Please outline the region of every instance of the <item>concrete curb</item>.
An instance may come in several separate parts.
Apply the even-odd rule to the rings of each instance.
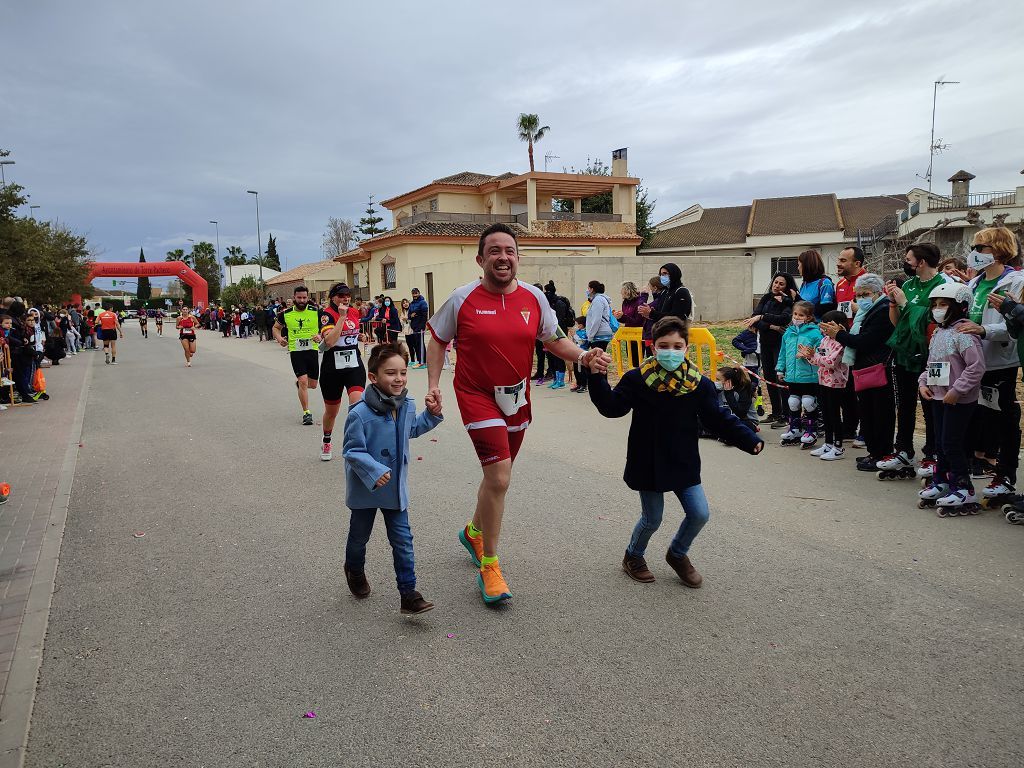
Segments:
[[[7,686],[0,709],[0,768],[20,768],[24,763],[32,714],[62,542],[66,523],[93,369],[93,364],[87,366],[64,457],[42,544],[39,561],[34,572],[22,625],[13,656]]]

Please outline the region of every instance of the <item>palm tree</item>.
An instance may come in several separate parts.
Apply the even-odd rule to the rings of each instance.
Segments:
[[[533,149],[534,143],[540,141],[546,134],[550,130],[549,126],[539,127],[539,117],[535,114],[520,113],[517,126],[519,139],[528,143],[528,150],[530,166],[530,171],[534,172],[534,154]]]

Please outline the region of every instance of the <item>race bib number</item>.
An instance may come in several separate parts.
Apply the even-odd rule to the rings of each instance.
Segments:
[[[848,318],[854,318],[853,305],[853,301],[843,301],[838,303],[838,307],[839,311],[843,312]]]
[[[334,353],[334,365],[336,370],[355,368],[359,367],[359,362],[356,350],[336,350]]]
[[[998,391],[997,387],[983,386],[980,389],[979,404],[995,411],[1001,411],[998,402]]]
[[[511,386],[498,386],[494,387],[495,397],[496,402],[501,411],[507,416],[512,416],[527,404],[526,392],[527,390],[527,383],[525,379],[519,383]]]
[[[296,349],[311,349],[311,339],[296,339]]]
[[[926,382],[928,386],[941,386],[948,387],[950,379],[950,362],[929,362],[927,369],[927,375]]]

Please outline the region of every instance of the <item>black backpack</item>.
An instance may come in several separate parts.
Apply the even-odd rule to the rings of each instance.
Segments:
[[[567,298],[560,296],[556,296],[554,304],[557,319],[560,327],[565,330],[573,326],[575,322],[576,315]]]

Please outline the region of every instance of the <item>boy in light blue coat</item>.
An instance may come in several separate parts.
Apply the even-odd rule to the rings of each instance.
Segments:
[[[818,405],[817,398],[819,384],[817,367],[798,354],[801,346],[816,348],[822,339],[822,334],[814,318],[814,305],[805,301],[798,301],[793,305],[792,322],[783,335],[777,366],[778,383],[784,383],[788,390],[789,430],[781,435],[781,445],[787,446],[800,444],[802,448],[812,448],[817,441],[816,414]]]
[[[429,396],[425,402],[427,410],[417,416],[414,401],[406,395],[408,353],[401,343],[374,346],[367,362],[369,385],[360,402],[350,408],[345,424],[343,446],[346,476],[346,505],[352,510],[344,570],[349,589],[358,598],[368,597],[370,589],[364,570],[366,549],[378,508],[382,513],[393,555],[397,584],[401,597],[401,612],[407,614],[425,613],[435,607],[416,590],[412,536],[408,515],[409,439],[427,433],[443,420],[440,403]]]

